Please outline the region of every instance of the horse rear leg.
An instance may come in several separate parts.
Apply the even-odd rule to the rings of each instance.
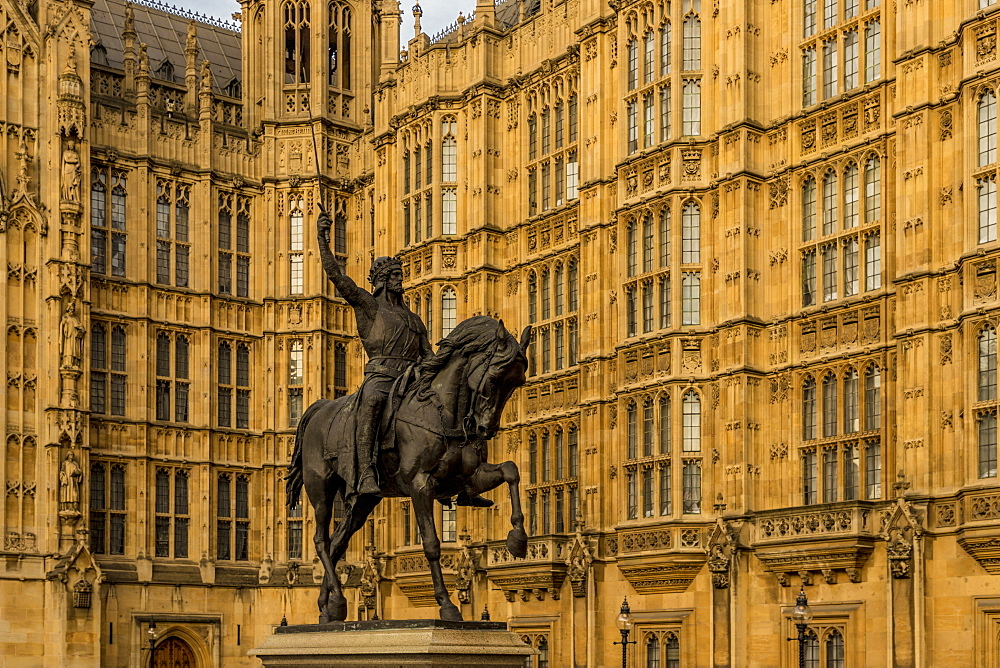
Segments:
[[[500,464],[482,463],[470,477],[469,491],[477,494],[494,489],[504,482],[508,484],[511,502],[512,514],[510,519],[512,527],[508,534],[506,541],[506,547],[513,557],[524,558],[527,552],[527,535],[524,528],[524,517],[521,505],[519,491],[520,478],[518,468],[512,460]]]
[[[344,619],[335,619],[335,615],[330,615],[341,607],[346,618],[346,600],[340,590],[340,584],[336,577],[335,570],[335,562],[330,559],[330,526],[332,518],[332,505],[337,491],[323,495],[318,495],[314,507],[316,518],[316,529],[314,535],[314,542],[316,553],[324,568],[324,574],[317,603],[320,614],[319,623],[325,623]],[[330,601],[331,590],[334,598],[332,607]]]
[[[335,573],[335,566],[342,558],[346,552],[350,538],[362,527],[374,508],[381,501],[381,497],[367,496],[357,497],[354,503],[347,504],[345,511],[345,519],[337,525],[332,537],[328,542],[325,554],[324,566],[328,568],[327,574],[331,577],[331,588],[333,596],[325,608],[321,606],[321,623],[332,621],[344,621],[347,617],[347,600],[343,594],[341,584]]]
[[[418,527],[420,531],[424,553],[429,565],[436,599],[440,607],[440,616],[442,620],[462,621],[461,611],[451,601],[445,584],[440,564],[440,542],[434,522],[434,488],[429,475],[425,473],[417,473],[411,484],[411,497]]]

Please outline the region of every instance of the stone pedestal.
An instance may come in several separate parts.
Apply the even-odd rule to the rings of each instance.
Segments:
[[[411,666],[434,667],[475,666],[479,668],[524,667],[524,657],[537,653],[501,622],[451,622],[439,620],[378,620],[279,627],[261,646],[248,653],[262,660],[264,668],[348,668],[378,666]]]

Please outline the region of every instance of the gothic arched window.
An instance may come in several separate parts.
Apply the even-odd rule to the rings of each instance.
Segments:
[[[858,165],[852,162],[846,167],[843,177],[843,203],[844,229],[849,229],[858,226],[858,204],[859,200],[858,181]]]
[[[647,213],[643,219],[642,231],[643,241],[643,272],[647,272],[653,270],[654,254],[654,238],[653,217],[651,213]]]
[[[659,406],[660,432],[659,436],[660,440],[659,450],[660,454],[669,454],[671,447],[671,418],[670,397],[664,393],[659,400]]]
[[[807,242],[815,238],[816,234],[816,181],[811,176],[802,183],[802,240]]]
[[[824,377],[822,385],[823,393],[823,436],[826,437],[836,435],[837,417],[837,379],[832,373]]]
[[[653,79],[655,75],[655,42],[653,30],[648,30],[645,34],[643,40],[643,58],[644,64],[643,79],[643,83],[650,83]]]
[[[563,265],[560,263],[555,266],[553,279],[554,291],[554,300],[555,304],[554,308],[556,316],[562,315],[564,311],[565,299],[565,271]]]
[[[579,310],[579,269],[575,257],[568,262],[568,276],[567,280],[568,286],[568,311],[573,312]]]
[[[663,24],[660,30],[660,75],[663,76],[669,74],[671,70],[671,55],[672,27],[669,21]]]
[[[687,452],[697,452],[701,450],[701,405],[700,396],[693,390],[686,393],[682,400],[682,425],[683,429],[682,438],[682,451]]]
[[[829,633],[825,642],[825,650],[826,658],[824,668],[844,668],[845,664],[845,649],[843,636],[839,630],[835,629]]]
[[[538,287],[536,275],[532,272],[528,278],[528,317],[529,323],[533,323],[537,322],[538,308]]]
[[[636,88],[638,84],[638,43],[637,39],[633,37],[627,43],[627,56],[628,60],[627,67],[627,80],[628,90],[632,90]]]
[[[457,162],[456,121],[454,116],[447,116],[442,119],[441,131],[442,133],[442,181],[449,182],[454,182],[457,178]]]
[[[701,22],[699,17],[695,15],[690,15],[685,18],[683,28],[683,59],[682,70],[686,71],[697,70],[701,70]]]
[[[638,413],[636,403],[633,401],[628,404],[627,411],[627,457],[632,460],[638,456]]]
[[[814,378],[808,378],[803,382],[802,397],[803,440],[810,440],[816,438],[816,384]]]
[[[877,156],[872,156],[865,164],[864,175],[865,197],[865,222],[870,223],[879,222],[881,215],[881,188],[880,161]]]
[[[978,164],[982,167],[996,162],[997,136],[997,126],[996,97],[992,91],[987,90],[979,97],[978,104]]]
[[[664,644],[665,654],[665,664],[664,668],[680,668],[680,650],[678,637],[673,633],[669,633]]]
[[[551,277],[547,268],[542,271],[541,280],[541,319],[545,320],[551,317]]]
[[[838,213],[837,173],[831,170],[826,173],[823,178],[822,191],[822,208],[823,214],[822,231],[823,235],[832,234],[836,229],[836,225]]]
[[[654,406],[652,398],[647,397],[643,405],[643,425],[642,430],[643,452],[643,456],[649,456],[653,455],[654,443]]]
[[[285,84],[309,83],[310,9],[309,3],[303,0],[286,1],[282,6],[283,16],[285,73]]]
[[[843,396],[844,400],[843,417],[843,429],[845,434],[855,433],[860,429],[859,410],[859,394],[858,375],[856,370],[850,369],[845,373],[843,383]]]
[[[660,213],[659,220],[659,260],[660,268],[665,268],[669,266],[670,260],[670,233],[671,215],[670,208],[664,207]]]
[[[328,53],[329,67],[328,82],[330,86],[346,89],[351,89],[351,50],[352,20],[351,9],[345,4],[338,2],[330,2],[329,7],[329,32]]]
[[[449,287],[443,290],[441,298],[442,306],[442,337],[447,337],[455,327],[457,315],[457,302],[455,290]]]
[[[633,276],[637,273],[638,267],[638,244],[636,224],[634,220],[627,223],[626,234],[627,268],[627,276]]]
[[[217,360],[218,368],[218,426],[223,427],[232,427],[232,347],[228,342],[224,341],[219,343]]]
[[[660,668],[660,646],[659,641],[655,635],[650,635],[647,640],[646,645],[646,661],[645,668]]]
[[[991,326],[986,326],[981,331],[978,338],[978,365],[979,369],[978,378],[978,401],[993,400],[997,398],[997,338],[995,329]]]
[[[698,204],[692,201],[686,204],[683,210],[682,217],[682,263],[700,263],[700,208]]]

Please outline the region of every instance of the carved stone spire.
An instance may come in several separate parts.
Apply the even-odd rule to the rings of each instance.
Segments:
[[[414,37],[418,37],[422,33],[421,23],[421,19],[423,12],[419,2],[413,5],[412,12],[414,20],[413,24],[414,28]]]
[[[136,58],[135,44],[137,36],[135,29],[134,12],[132,4],[128,1],[126,4],[125,23],[122,35],[123,41],[123,66],[125,73],[125,82],[124,87],[127,95],[133,94],[135,90]]]
[[[188,23],[185,47],[185,83],[186,87],[185,104],[187,113],[194,114],[198,107],[198,67],[197,60],[199,53],[196,22],[192,20]],[[202,81],[202,88],[205,82]]]
[[[134,46],[134,40],[138,37],[135,29],[134,10],[131,2],[126,2],[126,10],[124,27],[122,35],[125,41],[127,46]]]

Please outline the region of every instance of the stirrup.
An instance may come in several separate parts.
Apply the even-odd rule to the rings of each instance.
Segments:
[[[381,490],[373,473],[369,471],[362,476],[359,486],[359,494],[372,494],[377,495],[381,493]]]

